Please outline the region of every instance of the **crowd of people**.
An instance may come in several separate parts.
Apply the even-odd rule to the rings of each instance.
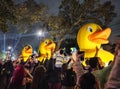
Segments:
[[[36,57],[35,55],[31,55],[29,59],[25,62],[24,62],[22,57],[14,61],[8,60],[7,60],[4,62],[0,61],[0,89],[119,89],[120,87],[120,72],[119,68],[120,62],[120,39],[116,44],[114,56],[115,56],[114,61],[110,62],[108,66],[106,67],[102,66],[102,65],[99,58],[95,56],[96,57],[89,58],[89,60],[86,60],[86,65],[83,65],[82,63],[84,52],[81,52],[78,50],[72,53],[70,49],[66,51],[62,49],[55,53],[56,55],[51,57],[51,59],[49,60],[45,59],[47,60],[43,63],[38,61],[36,61]]]

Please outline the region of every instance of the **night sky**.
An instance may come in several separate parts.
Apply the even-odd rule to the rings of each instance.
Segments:
[[[44,5],[48,5],[49,9],[49,13],[50,12],[54,14],[57,14],[59,5],[60,5],[61,1],[62,0],[34,0],[39,3],[41,3],[39,2],[46,4]],[[119,16],[120,14],[120,7],[119,3],[120,5],[120,0],[100,0],[101,2],[102,3],[106,1],[112,1],[112,4],[115,5],[116,9],[115,10],[118,14]],[[19,3],[24,1],[26,0],[14,0]]]

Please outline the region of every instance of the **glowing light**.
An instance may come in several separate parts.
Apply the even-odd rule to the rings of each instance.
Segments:
[[[41,30],[37,33],[39,35],[37,36],[42,36],[43,32]]]
[[[13,48],[10,46],[8,46],[8,50],[11,50]]]

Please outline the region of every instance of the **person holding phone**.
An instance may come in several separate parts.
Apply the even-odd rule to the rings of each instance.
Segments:
[[[76,84],[78,87],[79,85],[79,79],[85,72],[85,71],[81,62],[81,57],[83,57],[84,53],[85,52],[80,52],[79,50],[77,51],[76,52],[76,57],[74,59],[75,63],[74,61],[73,68],[74,72],[75,71],[77,79]]]

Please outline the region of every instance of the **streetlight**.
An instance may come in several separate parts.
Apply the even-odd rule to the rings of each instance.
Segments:
[[[40,31],[42,30],[38,31],[37,35],[38,33],[38,36],[42,36],[42,31]]]
[[[39,37],[40,40],[40,37],[43,37],[44,40],[45,36],[44,38],[44,32],[41,30],[40,29],[37,33],[37,34]]]

